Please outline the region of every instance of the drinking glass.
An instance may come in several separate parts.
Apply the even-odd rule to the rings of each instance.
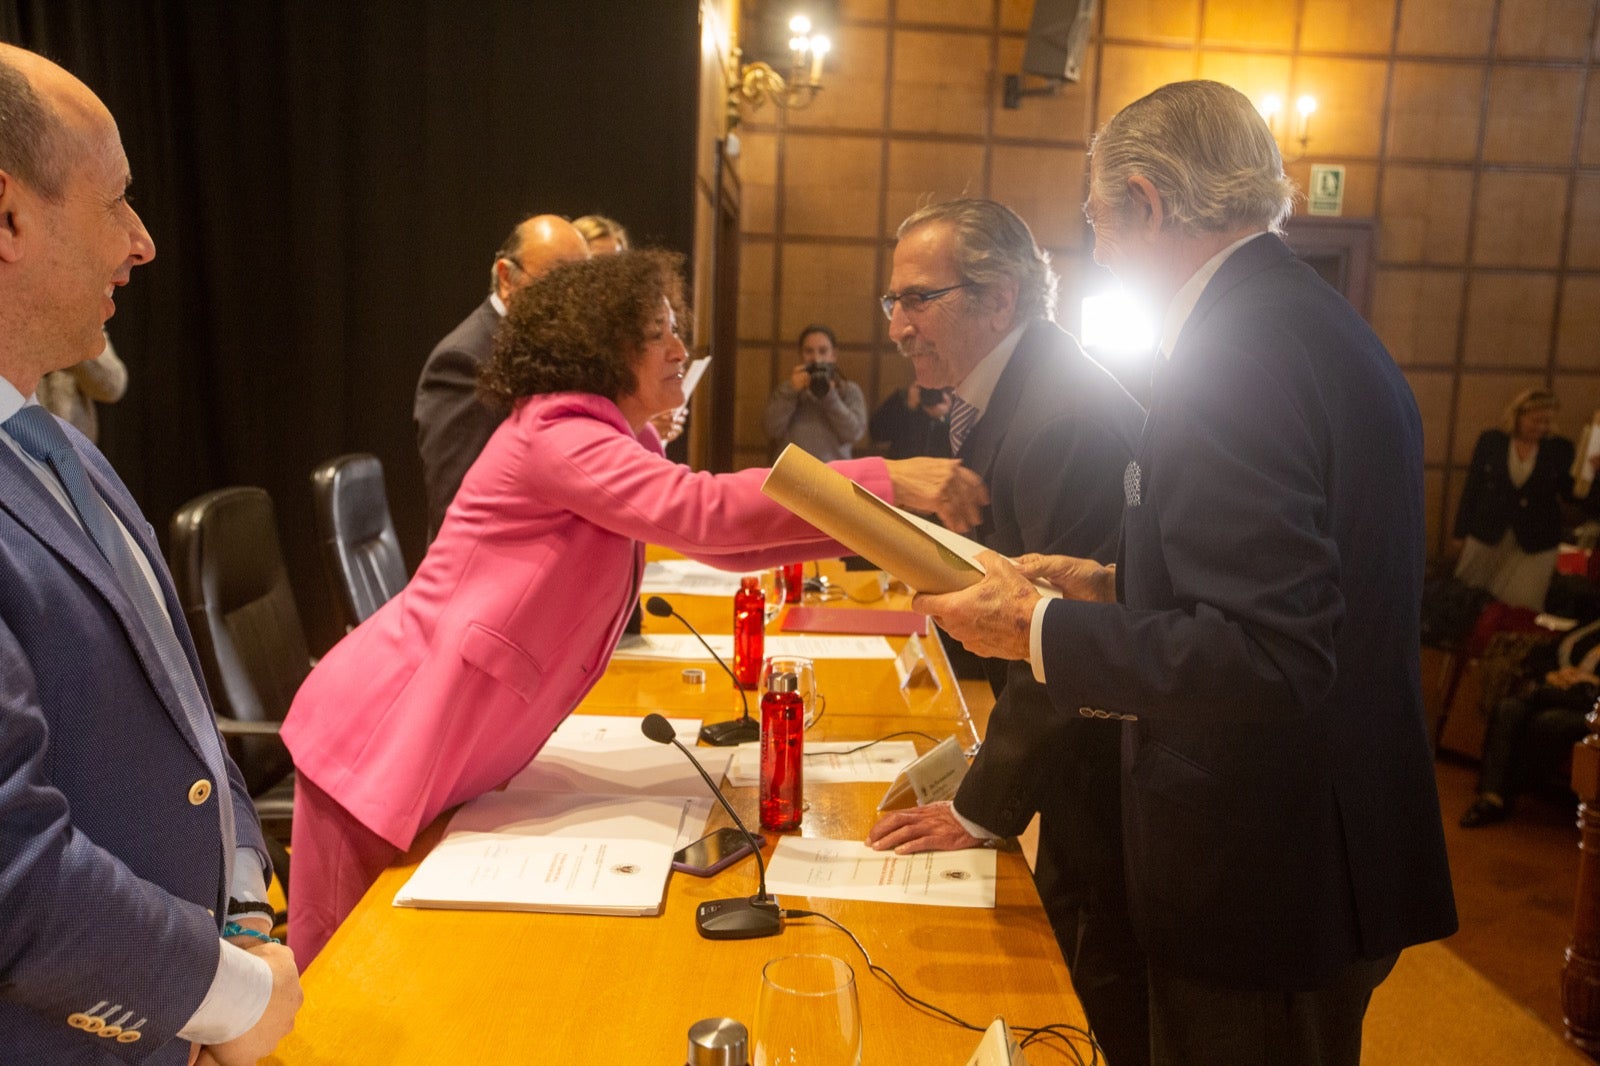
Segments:
[[[863,1033],[853,969],[845,961],[829,955],[791,955],[771,959],[764,967],[755,1023],[754,1066],[861,1066]]]
[[[764,625],[769,626],[785,604],[787,585],[785,568],[779,567],[763,572],[761,576],[761,585],[765,596],[764,617]]]

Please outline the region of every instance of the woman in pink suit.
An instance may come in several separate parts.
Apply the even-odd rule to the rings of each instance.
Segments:
[[[299,771],[294,817],[290,937],[302,968],[311,960],[375,879],[440,812],[495,788],[527,763],[602,674],[636,599],[645,542],[660,544],[726,569],[752,569],[841,553],[841,547],[759,493],[765,469],[716,476],[666,461],[650,417],[683,404],[681,377],[687,351],[678,335],[681,257],[662,252],[633,252],[560,267],[513,299],[481,385],[486,397],[515,406],[466,477],[420,569],[404,590],[325,655],[298,693],[281,732]],[[841,473],[905,506],[937,511],[956,529],[974,526],[986,495],[977,477],[948,459],[860,460],[833,464]]]

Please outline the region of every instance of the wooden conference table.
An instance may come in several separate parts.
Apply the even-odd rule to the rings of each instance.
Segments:
[[[697,936],[693,914],[700,901],[755,893],[756,866],[745,860],[708,879],[673,874],[660,916],[643,918],[400,909],[390,900],[443,832],[442,816],[399,864],[385,872],[303,977],[305,1001],[294,1032],[266,1062],[294,1066],[384,1064],[605,1062],[667,1066],[684,1062],[688,1028],[698,1019],[726,1015],[753,1026],[762,966],[785,953],[825,953],[845,959],[857,974],[867,1066],[961,1066],[977,1045],[977,1036],[907,1005],[873,974],[846,935],[819,919],[792,920],[778,937],[713,943]],[[878,965],[887,968],[909,992],[982,1027],[1001,1014],[1013,1025],[1085,1024],[1024,858],[1015,848],[999,853],[996,910],[891,905],[783,896],[783,905],[826,913],[853,931]],[[823,660],[817,664],[819,690],[827,696],[826,712],[807,736],[819,740],[868,739],[908,728],[970,744],[973,734],[968,710],[936,638],[924,641],[943,687],[901,690],[889,661]],[[642,715],[654,710],[716,722],[737,712],[739,698],[724,675],[708,662],[704,686],[684,684],[681,663],[612,662],[579,712]],[[871,827],[885,784],[813,786],[801,834],[859,840]],[[727,598],[674,596],[671,602],[703,631],[728,632],[732,611]],[[860,595],[876,591],[876,577],[824,564],[824,572]],[[757,820],[755,788],[729,789],[730,800],[753,829]],[[1074,1060],[1059,1044],[1030,1044],[1028,1056],[1035,1065]],[[646,632],[682,632],[676,620],[645,616]],[[883,606],[904,607],[906,598],[891,596]],[[711,825],[729,822],[718,807]]]

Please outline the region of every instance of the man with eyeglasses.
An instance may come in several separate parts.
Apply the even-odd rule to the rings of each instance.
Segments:
[[[478,370],[489,357],[494,333],[513,294],[558,265],[589,258],[588,245],[580,232],[567,220],[555,215],[536,215],[523,220],[511,232],[496,253],[491,270],[491,289],[488,298],[434,348],[424,366],[415,392],[414,411],[427,498],[429,542],[436,535],[447,510],[466,473],[504,417],[481,403],[476,394]]]
[[[888,293],[882,299],[892,338],[914,367],[918,387],[952,389],[947,447],[988,484],[992,501],[974,538],[1003,555],[1064,552],[1110,562],[1114,555],[1124,499],[1123,480],[1145,413],[1121,386],[1052,321],[1057,279],[1023,219],[994,201],[964,199],[925,207],[901,223]],[[960,848],[1023,831],[1036,811],[1042,817],[1035,880],[1088,1019],[1112,1066],[1148,1061],[1145,968],[1124,904],[1118,792],[1118,723],[1088,718],[1065,722],[1050,712],[1049,696],[1024,664],[985,660],[985,670],[997,696],[985,741],[953,801],[885,815],[868,837],[874,847],[908,852]]]

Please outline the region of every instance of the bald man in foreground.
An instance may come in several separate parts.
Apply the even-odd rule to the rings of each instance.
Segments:
[[[260,1060],[291,1028],[302,997],[292,953],[270,937],[273,908],[265,902],[268,859],[246,786],[218,736],[191,639],[152,529],[107,461],[85,436],[37,404],[41,377],[98,355],[117,289],[156,254],[153,241],[128,201],[129,169],[113,117],[88,88],[65,71],[32,53],[0,44],[0,1062],[22,1064],[244,1064]]]
[[[416,389],[414,408],[428,504],[429,542],[437,534],[445,514],[466,473],[503,417],[481,403],[476,393],[478,371],[490,354],[493,336],[513,294],[558,265],[590,257],[585,239],[572,224],[556,215],[537,215],[518,223],[497,252],[491,271],[492,288],[489,297],[435,347],[425,364]]]

